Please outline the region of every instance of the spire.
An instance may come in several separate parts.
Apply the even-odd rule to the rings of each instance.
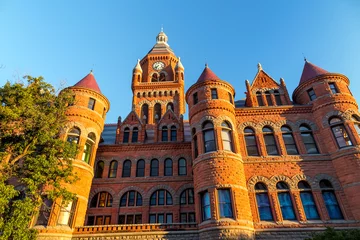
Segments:
[[[143,71],[140,64],[140,58],[139,60],[138,58],[137,63],[133,70],[134,72],[138,71],[138,72],[142,73]]]
[[[309,62],[305,59],[305,62],[302,74],[299,85],[310,80],[315,77],[320,75],[328,73],[329,72]]]
[[[99,93],[101,93],[100,89],[97,83],[93,74],[93,73],[92,69],[88,75],[87,75],[73,86],[76,87],[81,87],[90,89]]]
[[[178,61],[175,67],[175,69],[180,69],[184,70],[184,68],[181,62],[180,57],[178,57]]]
[[[197,83],[206,81],[207,80],[219,80],[220,78],[216,76],[216,75],[208,66],[208,64],[205,64],[205,67],[202,73],[197,81]]]
[[[148,52],[151,53],[159,54],[166,53],[173,53],[173,52],[168,43],[168,39],[167,35],[163,32],[163,28],[162,27],[160,32],[156,37],[156,43],[152,49]]]
[[[258,63],[257,67],[258,65],[258,71],[264,70],[262,68],[262,67],[261,63]]]
[[[157,35],[156,39],[157,43],[163,43],[167,45],[168,45],[167,43],[168,39],[167,35],[163,32],[163,29],[161,29],[161,32]]]

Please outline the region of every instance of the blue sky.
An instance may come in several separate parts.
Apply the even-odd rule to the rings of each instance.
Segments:
[[[118,116],[125,118],[131,108],[131,82],[132,70],[138,58],[142,59],[155,43],[155,38],[163,24],[169,43],[176,55],[180,56],[185,69],[186,90],[197,80],[207,62],[209,66],[220,78],[229,82],[235,87],[237,100],[245,97],[245,79],[252,81],[257,71],[257,62],[261,63],[264,70],[277,81],[283,76],[291,95],[299,81],[304,63],[303,53],[310,62],[331,72],[337,72],[346,75],[351,81],[350,87],[356,99],[360,102],[360,1],[311,0],[291,1],[286,0],[269,1],[265,0],[249,1],[161,1],[56,1],[34,0],[30,1],[0,0],[0,66],[0,85],[8,81],[15,81],[25,75],[42,76],[57,88],[73,85],[92,70],[103,93],[110,100],[111,106],[106,123],[116,122]]]

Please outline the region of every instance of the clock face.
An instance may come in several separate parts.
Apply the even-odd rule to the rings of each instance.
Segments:
[[[155,62],[153,65],[153,69],[158,71],[164,68],[165,66],[166,65],[162,62]]]

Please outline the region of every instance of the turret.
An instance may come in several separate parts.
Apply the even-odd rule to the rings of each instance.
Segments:
[[[140,64],[140,60],[138,59],[137,63],[133,70],[133,74],[132,83],[134,85],[138,85],[142,80],[142,75],[143,71]]]

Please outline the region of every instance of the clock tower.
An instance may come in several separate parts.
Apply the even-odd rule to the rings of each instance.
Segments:
[[[132,87],[133,95],[132,107],[144,124],[153,125],[157,123],[170,108],[173,111],[176,117],[180,118],[180,115],[185,114],[184,83],[184,68],[180,60],[180,57],[176,57],[173,51],[168,44],[168,37],[162,30],[156,37],[156,43],[144,58],[138,61],[133,71]]]

